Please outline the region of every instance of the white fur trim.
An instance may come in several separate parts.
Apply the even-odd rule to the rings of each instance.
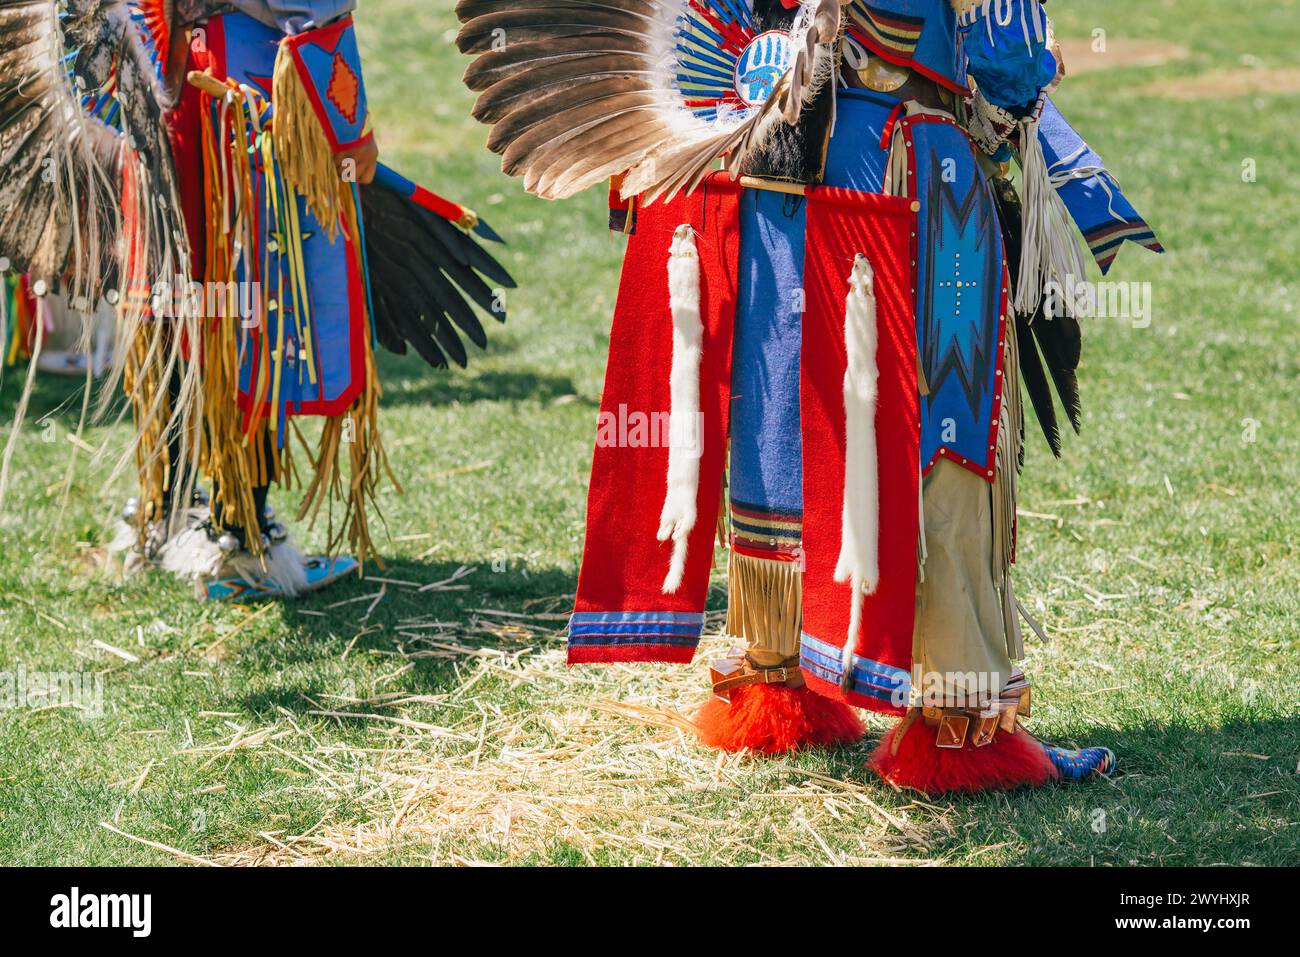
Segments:
[[[675,230],[668,261],[668,277],[673,328],[673,344],[670,380],[670,443],[666,493],[657,537],[659,541],[673,540],[673,550],[670,567],[662,587],[664,594],[674,593],[682,584],[689,537],[696,523],[701,448],[699,371],[702,354],[703,327],[700,310],[700,264],[692,226],[684,223]]]
[[[843,387],[845,414],[845,484],[842,517],[842,541],[833,580],[851,583],[851,616],[844,652],[845,675],[851,677],[850,665],[861,623],[862,596],[873,593],[879,585],[879,483],[876,426],[878,387],[876,302],[872,267],[865,256],[857,254],[851,274],[846,304],[844,332],[847,358]]]
[[[256,557],[245,551],[238,552],[228,560],[222,570],[223,575],[240,577],[252,581],[273,583],[283,597],[294,597],[304,592],[307,586],[306,558],[289,540],[271,546],[264,556]]]
[[[137,529],[119,518],[114,525],[113,536],[107,546],[107,550],[113,554],[127,552],[136,548],[139,541],[139,535]]]
[[[306,559],[291,541],[273,544],[263,556],[255,556],[245,550],[227,554],[210,538],[206,528],[183,528],[163,545],[159,552],[160,565],[163,569],[184,579],[200,583],[207,579],[226,577],[238,577],[253,582],[271,582],[284,597],[293,597],[305,591],[307,584]]]
[[[184,531],[197,529],[208,522],[211,513],[206,505],[197,504],[173,516],[170,522],[155,521],[147,523],[142,533],[137,527],[121,519],[116,520],[113,537],[106,548],[110,555],[124,555],[124,572],[130,574],[149,564],[162,563],[165,548]],[[172,561],[181,566],[193,564],[204,565],[204,559],[195,557],[194,552],[201,547],[195,540],[189,540],[173,549]],[[177,572],[187,578],[186,572]]]
[[[221,572],[226,555],[215,541],[210,538],[205,528],[187,527],[177,532],[159,550],[159,563],[164,570],[182,578],[194,580],[217,577]]]
[[[124,575],[132,575],[147,564],[146,552],[141,548],[140,535],[138,529],[119,518],[114,525],[113,536],[107,546],[107,552],[110,557],[121,557]],[[150,531],[146,530],[146,540]]]

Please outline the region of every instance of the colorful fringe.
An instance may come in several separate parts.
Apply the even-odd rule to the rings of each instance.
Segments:
[[[261,527],[251,489],[267,483],[280,473],[280,461],[266,462],[268,418],[258,416],[259,402],[247,422],[234,398],[239,392],[239,337],[230,323],[209,316],[203,327],[203,363],[204,425],[200,465],[213,484],[212,513],[217,525],[252,530]],[[257,261],[256,210],[250,124],[256,120],[243,97],[235,96],[219,105],[216,124],[202,123],[206,244],[205,276],[209,282],[236,282],[242,264],[246,281],[260,282],[263,265]],[[256,554],[261,552],[260,537],[249,535],[248,547]],[[257,303],[259,321],[265,316],[264,303]]]
[[[275,135],[266,135],[261,123],[266,108],[248,89],[231,86],[237,93],[225,99],[203,98],[213,121],[203,123],[207,252],[206,275],[210,283],[224,283],[233,298],[241,279],[258,287],[272,268],[284,269],[282,302],[255,300],[256,327],[246,333],[267,345],[264,322],[278,323],[276,342],[285,342],[285,323],[296,321],[296,340],[302,344],[298,369],[316,384],[311,305],[297,198],[303,193],[290,183],[289,164],[301,178],[305,162],[328,172],[334,195],[321,194],[319,178],[306,180],[308,203],[332,210],[332,218],[322,218],[334,242],[342,228],[359,256],[364,256],[363,230],[355,191],[337,189],[338,177],[325,139],[291,142],[284,131],[293,125],[294,107],[276,103]],[[281,382],[285,364],[267,348],[256,348],[257,364],[247,390],[251,401],[245,411],[234,400],[240,393],[241,331],[234,322],[209,317],[203,337],[204,434],[201,467],[214,484],[213,512],[219,524],[254,530],[259,526],[251,489],[275,480],[287,488],[297,483],[287,435],[281,434]],[[371,335],[365,339],[365,387],[347,411],[327,418],[316,451],[307,450],[314,473],[297,515],[315,520],[327,500],[329,551],[332,555],[344,539],[360,562],[371,556],[382,567],[372,543],[367,512],[384,473],[395,484],[378,431],[377,412],[380,393]],[[278,265],[257,258],[259,228],[269,228],[287,248],[279,252]],[[345,439],[349,447],[351,476],[345,487],[337,458]],[[258,208],[255,157],[264,173],[264,200]],[[260,536],[248,535],[247,546],[255,555],[261,552]],[[362,316],[351,319],[370,325],[368,300]],[[344,500],[342,517],[334,515],[334,499]],[[226,316],[239,314],[232,298]]]
[[[401,486],[391,471],[378,426],[378,403],[382,395],[371,338],[367,336],[365,354],[365,388],[350,410],[342,416],[327,418],[323,431],[318,453],[313,459],[313,477],[299,510],[298,519],[309,517],[314,522],[324,501],[342,498],[345,503],[344,516],[337,537],[331,509],[328,522],[329,554],[333,553],[345,535],[351,552],[364,565],[365,557],[373,555],[381,570],[384,566],[372,547],[367,507],[375,504],[378,485],[385,474],[400,494]],[[343,193],[341,218],[355,249],[365,249],[360,214],[354,192]],[[345,491],[338,461],[339,446],[346,434],[349,446],[350,481]]]
[[[3,350],[4,365],[17,366],[31,358],[37,312],[36,303],[29,292],[27,276],[22,275],[4,276],[3,298],[4,322],[0,322],[0,346]]]
[[[123,163],[123,234],[127,241],[122,260],[123,295],[118,314],[118,339],[125,354],[121,370],[123,391],[130,397],[136,431],[133,451],[139,482],[136,528],[142,543],[148,523],[164,518],[164,502],[180,474],[186,474],[192,487],[193,469],[185,470],[170,458],[175,449],[183,462],[196,454],[202,401],[197,369],[186,349],[189,338],[200,329],[196,315],[184,302],[179,315],[160,317],[153,313],[153,286],[142,265],[147,261],[148,221],[139,211],[148,205],[140,194],[141,177],[133,162]],[[189,272],[189,253],[183,252],[181,277]]]
[[[272,98],[276,109],[275,120],[270,132],[284,182],[301,194],[332,242],[336,239],[347,191],[342,189],[329,140],[301,79],[294,59],[287,45],[282,43],[274,67]]]

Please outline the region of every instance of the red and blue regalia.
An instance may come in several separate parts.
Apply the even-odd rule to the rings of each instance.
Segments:
[[[84,87],[84,116],[70,134],[135,157],[120,170],[120,258],[91,263],[67,292],[84,307],[118,302],[122,382],[136,412],[140,496],[128,503],[120,546],[196,582],[202,595],[217,599],[293,596],[330,583],[376,555],[368,517],[387,466],[377,420],[381,387],[375,347],[416,352],[435,368],[468,360],[462,335],[480,347],[487,345],[481,314],[504,320],[503,292],[514,281],[473,237],[500,240],[472,210],[437,196],[379,163],[351,0],[90,0],[59,21],[35,4],[4,3],[45,27],[48,35],[32,33],[30,66],[14,80]],[[304,487],[298,518],[314,519],[322,509],[330,518],[328,554],[309,558],[297,552],[267,501],[271,483]],[[71,76],[42,77],[38,41],[68,48]],[[293,454],[296,420],[310,416],[324,421],[315,445]]]
[[[623,5],[571,2],[554,23],[511,13],[511,4],[462,0],[461,49],[479,55],[465,75],[506,169],[543,197],[561,198],[611,176],[611,227],[630,235],[615,314],[588,501],[586,544],[569,634],[569,662],[691,662],[700,637],[720,518],[728,551],[727,633],[738,647],[712,666],[714,696],[695,719],[703,741],[719,748],[769,752],[852,742],[864,734],[855,708],[900,716],[871,761],[885,779],[933,793],[1029,785],[1110,773],[1115,757],[1104,748],[1067,751],[1040,743],[1021,724],[1030,712],[1029,681],[1015,663],[1022,656],[1021,609],[1013,590],[1016,484],[1021,458],[1023,394],[1028,394],[1055,451],[1059,446],[1050,381],[1077,424],[1078,323],[1070,314],[1044,316],[1044,291],[1085,274],[1076,223],[1104,270],[1124,240],[1160,248],[1098,158],[1062,119],[1049,97],[1064,71],[1043,6],[1033,0],[818,0],[651,0]],[[1020,166],[1023,198],[1007,177],[1012,162]],[[513,38],[503,50],[490,47],[495,28]]]
[[[41,363],[48,315],[72,316],[84,341],[98,343],[81,372],[101,373],[105,392],[123,391],[131,403],[136,433],[117,468],[136,467],[140,493],[127,504],[115,546],[128,553],[128,564],[152,563],[196,581],[200,594],[215,599],[290,596],[321,587],[375,557],[368,516],[387,465],[377,423],[381,387],[375,348],[416,353],[435,368],[468,361],[464,339],[485,348],[484,316],[504,320],[504,294],[514,280],[476,239],[501,240],[471,209],[441,197],[379,163],[350,0],[0,0],[0,127],[15,134],[0,153],[0,275],[16,290],[14,331],[0,321],[5,362],[29,358],[28,376],[0,466],[1,504],[12,450]],[[299,518],[331,517],[327,554],[310,558],[297,552],[266,500],[275,481],[305,487]],[[292,453],[296,421],[307,416],[324,420],[314,445]]]

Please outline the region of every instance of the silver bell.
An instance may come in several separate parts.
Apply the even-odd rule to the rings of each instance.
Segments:
[[[279,543],[283,542],[288,538],[289,532],[286,526],[282,523],[276,522],[272,522],[267,529],[267,535],[272,543]]]
[[[140,508],[140,500],[136,497],[132,497],[127,500],[122,510],[121,515],[123,521],[129,523],[133,521],[138,516]]]
[[[263,509],[263,514],[267,522],[270,522],[274,520],[276,514],[274,509],[268,502]]]
[[[229,554],[238,551],[240,546],[238,540],[234,535],[227,532],[220,535],[217,541],[218,547],[224,552]]]

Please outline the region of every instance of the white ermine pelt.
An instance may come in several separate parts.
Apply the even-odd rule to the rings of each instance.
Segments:
[[[700,427],[700,397],[699,374],[702,352],[703,328],[700,309],[700,266],[693,228],[687,223],[675,229],[667,265],[673,340],[670,380],[670,440],[666,495],[661,513],[657,540],[674,542],[669,571],[661,588],[665,594],[674,593],[681,585],[684,573],[689,536],[696,523],[700,457],[703,437]]]
[[[878,395],[877,332],[873,269],[865,256],[857,254],[849,281],[844,328],[847,362],[843,385],[845,413],[845,485],[842,518],[842,541],[833,580],[851,583],[851,616],[843,657],[845,687],[852,683],[852,657],[861,625],[862,596],[873,593],[879,585],[879,490],[878,457],[875,421]]]

